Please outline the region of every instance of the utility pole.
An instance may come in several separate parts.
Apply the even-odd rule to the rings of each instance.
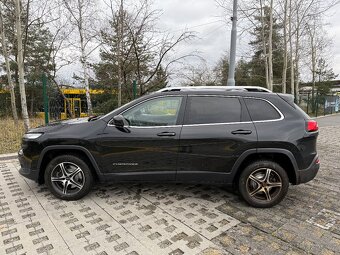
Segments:
[[[234,0],[233,3],[233,17],[231,18],[232,22],[231,38],[230,55],[230,60],[228,77],[227,86],[235,86],[235,77],[236,57],[236,52],[237,32],[237,0]]]

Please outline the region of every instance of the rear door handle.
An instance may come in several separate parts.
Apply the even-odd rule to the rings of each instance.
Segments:
[[[247,135],[252,134],[252,131],[250,130],[237,130],[230,132],[234,135],[239,135],[237,134],[242,135]]]
[[[163,133],[158,133],[157,136],[162,137],[169,137],[176,136],[176,133],[174,132],[161,132]]]

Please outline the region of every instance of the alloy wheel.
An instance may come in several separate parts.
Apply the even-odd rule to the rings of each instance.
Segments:
[[[249,196],[259,200],[266,201],[271,201],[279,195],[282,188],[282,180],[279,174],[275,170],[268,168],[261,168],[252,172],[247,179],[246,184],[246,188]]]
[[[83,171],[80,167],[73,163],[69,162],[63,162],[55,166],[51,173],[51,182],[54,187],[60,192],[65,195],[72,195],[78,193],[84,187],[85,181],[85,176]]]

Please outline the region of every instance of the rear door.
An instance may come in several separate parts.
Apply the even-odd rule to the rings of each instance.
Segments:
[[[244,104],[243,100],[237,97],[229,97],[221,95],[211,96],[192,95],[188,96],[183,126],[180,138],[180,150],[178,164],[177,180],[189,182],[228,182],[228,178],[234,164],[238,157],[246,150],[256,146],[257,138],[256,130],[253,123],[249,120],[249,115]]]

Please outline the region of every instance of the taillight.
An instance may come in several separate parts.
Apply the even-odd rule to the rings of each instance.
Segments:
[[[319,128],[318,125],[317,121],[313,120],[308,120],[307,125],[307,132],[313,132],[318,131]]]

